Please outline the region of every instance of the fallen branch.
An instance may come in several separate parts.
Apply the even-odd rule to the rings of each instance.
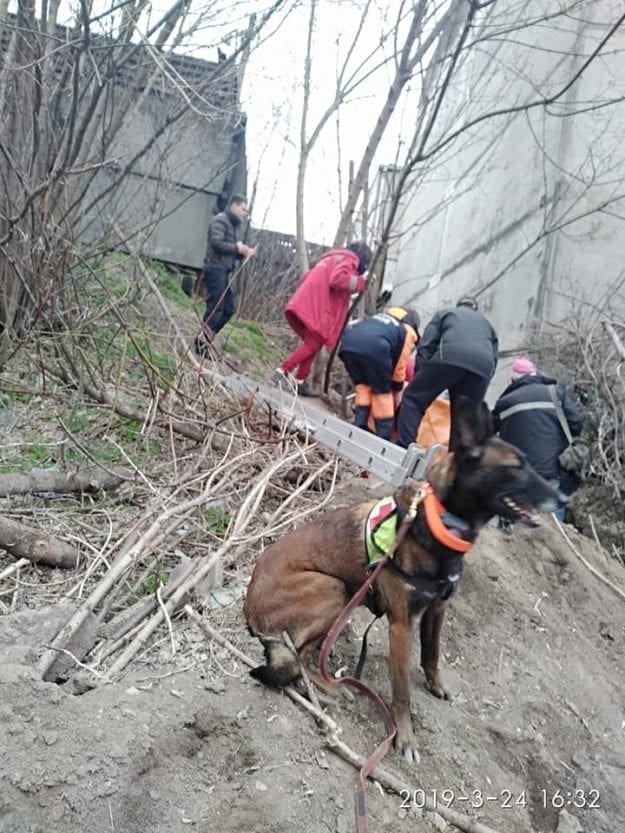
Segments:
[[[80,550],[48,534],[0,516],[0,547],[18,559],[27,559],[32,562],[65,569],[72,569],[77,567],[80,561]]]
[[[0,573],[0,580],[4,580],[20,570],[24,566],[28,565],[30,562],[29,560],[23,558],[12,564]]]
[[[74,614],[53,640],[49,649],[44,652],[40,660],[39,667],[44,681],[56,659],[55,650],[64,647],[76,635],[83,625],[123,577],[147,552],[151,552],[166,525],[174,516],[179,524],[197,507],[207,502],[211,495],[215,478],[224,471],[224,463],[211,473],[201,493],[194,498],[178,504],[172,503],[164,510],[154,517],[146,530],[136,538],[131,539],[126,548],[121,551],[109,569],[81,606]],[[229,460],[230,467],[235,461]]]
[[[359,769],[364,765],[366,759],[355,752],[337,737],[342,731],[336,722],[319,707],[310,702],[291,686],[287,686],[283,690],[288,697],[306,710],[330,731],[326,741],[327,747],[349,763]],[[432,812],[436,812],[449,823],[465,833],[498,833],[494,829],[473,819],[469,816],[450,809],[442,805],[435,804],[432,799],[425,797],[425,810]],[[254,668],[257,664],[208,623],[189,605],[185,605],[184,612],[196,622],[208,637],[217,641],[248,667]],[[368,777],[390,791],[400,795],[407,792],[412,795],[415,789],[413,782],[405,783],[397,776],[379,767]]]
[[[123,670],[143,646],[168,614],[172,615],[186,599],[188,595],[214,568],[221,560],[225,554],[241,543],[241,539],[246,528],[255,514],[273,475],[285,464],[289,464],[300,455],[298,451],[281,457],[260,473],[242,503],[232,524],[229,537],[213,555],[199,562],[191,574],[178,585],[162,608],[157,609],[139,632],[115,661],[109,670],[111,676]]]
[[[431,812],[436,812],[446,821],[465,833],[498,833],[494,829],[464,814],[446,807],[444,804],[436,803],[430,798],[424,792],[424,810]],[[396,776],[378,766],[371,774],[370,778],[379,783],[388,790],[399,795],[405,794],[414,795],[415,789],[413,782],[404,782]],[[360,770],[366,762],[366,758],[356,753],[348,746],[336,737],[331,735],[326,740],[327,747],[344,760]]]
[[[617,350],[623,359],[625,359],[625,347],[614,327],[610,322],[604,321],[603,323],[604,327],[610,336]]]
[[[134,479],[134,475],[128,471],[105,471],[98,467],[83,469],[73,473],[57,471],[52,469],[25,473],[13,473],[0,475],[0,497],[17,494],[26,494],[38,492],[71,493],[76,492],[94,492],[114,488],[125,480]]]
[[[569,545],[572,551],[590,572],[603,583],[614,591],[621,599],[625,600],[625,591],[624,591],[608,579],[593,566],[579,551],[575,546],[567,534],[558,518],[552,515],[554,521],[557,527]]]

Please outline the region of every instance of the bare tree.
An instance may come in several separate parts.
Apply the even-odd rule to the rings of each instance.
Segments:
[[[16,336],[58,301],[79,263],[92,254],[122,243],[127,235],[142,243],[160,218],[173,211],[189,196],[174,195],[177,175],[170,161],[170,150],[181,142],[199,140],[198,125],[211,125],[219,143],[240,129],[237,80],[250,45],[276,13],[287,5],[286,0],[274,0],[241,37],[231,55],[210,65],[179,53],[202,27],[214,26],[227,37],[228,8],[217,3],[190,17],[188,0],[176,0],[157,19],[151,3],[138,0],[119,6],[112,2],[97,13],[90,3],[81,3],[75,18],[64,25],[58,24],[59,2],[44,5],[41,19],[36,17],[32,0],[19,0],[17,15],[8,15],[5,3],[0,9],[0,102],[4,115],[0,128],[0,322],[5,354]],[[228,151],[203,185],[218,192],[237,162]]]

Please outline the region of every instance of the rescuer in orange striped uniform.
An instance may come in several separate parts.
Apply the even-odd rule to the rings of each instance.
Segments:
[[[392,307],[383,312],[356,322],[348,326],[341,341],[339,356],[355,386],[355,425],[366,430],[369,416],[373,417],[376,434],[384,439],[391,440],[394,416],[399,404],[405,380],[408,360],[419,339],[419,316],[416,311],[399,307]]]

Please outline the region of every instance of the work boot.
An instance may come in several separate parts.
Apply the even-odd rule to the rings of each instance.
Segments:
[[[277,368],[272,375],[270,379],[271,383],[284,390],[286,390],[291,393],[294,393],[297,387],[297,382],[291,375],[280,368]]]
[[[354,425],[364,430],[368,430],[368,423],[370,412],[370,406],[356,405],[354,411]]]
[[[300,396],[307,397],[315,397],[320,395],[311,388],[306,380],[301,381],[297,380],[297,391]]]
[[[393,418],[392,418],[378,419],[374,419],[375,429],[375,433],[382,439],[392,441]]]

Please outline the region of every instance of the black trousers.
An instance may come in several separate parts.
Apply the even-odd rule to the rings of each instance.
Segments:
[[[420,423],[426,410],[436,397],[446,389],[449,391],[451,407],[451,433],[452,443],[454,436],[454,417],[455,409],[459,397],[465,396],[477,405],[483,400],[490,381],[467,370],[451,365],[439,363],[422,363],[418,367],[414,377],[404,392],[398,419],[398,444],[405,448],[415,441]]]
[[[202,278],[207,290],[206,307],[203,319],[214,333],[219,332],[231,318],[235,310],[234,297],[231,289],[228,285],[229,273],[225,268],[209,267],[203,271]]]

